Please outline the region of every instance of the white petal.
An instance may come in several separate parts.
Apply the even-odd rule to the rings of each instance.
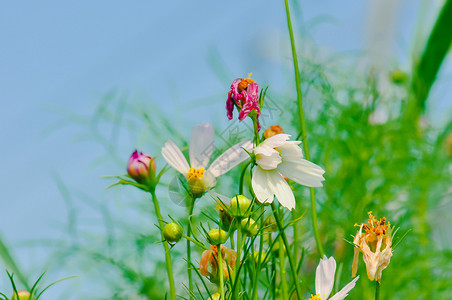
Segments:
[[[320,261],[319,265],[317,266],[315,278],[315,286],[316,294],[319,294],[322,299],[328,299],[329,296],[333,288],[335,272],[336,268],[336,262],[332,256],[328,259],[325,255]]]
[[[170,140],[168,140],[163,147],[161,152],[163,157],[167,162],[168,164],[181,173],[185,176],[188,172],[189,166],[184,156],[178,147]]]
[[[190,162],[191,166],[197,169],[202,168],[206,168],[212,154],[214,147],[214,131],[213,126],[207,123],[199,124],[194,127],[191,137],[189,150]]]
[[[304,159],[299,159],[297,160],[284,160],[277,168],[283,175],[300,184],[305,186],[312,187],[319,187],[323,186],[321,182],[325,180],[322,175],[326,172],[322,168],[315,164]]]
[[[359,276],[358,276],[355,278],[342,289],[336,294],[332,297],[331,296],[330,300],[342,300],[347,296],[349,291],[354,288],[355,285],[357,280],[359,279]]]
[[[298,141],[287,141],[282,145],[277,148],[280,152],[283,159],[296,160],[304,158],[303,157],[302,150],[298,145],[302,142]]]
[[[295,208],[295,198],[291,189],[289,185],[283,177],[275,170],[273,171],[267,171],[268,180],[270,188],[277,198],[280,204],[285,207],[291,210]]]
[[[282,161],[278,151],[272,149],[273,151],[270,155],[256,154],[256,152],[255,151],[256,162],[262,169],[267,170],[273,170],[277,168],[277,167]]]
[[[237,165],[250,157],[244,149],[250,152],[252,148],[252,144],[249,140],[245,142],[241,142],[233,146],[227,150],[214,161],[207,171],[209,171],[213,176],[218,177],[224,174]]]
[[[209,171],[207,171],[204,173],[203,182],[205,189],[209,189],[215,186],[216,184],[216,177]]]
[[[273,201],[274,195],[269,186],[267,175],[268,171],[263,170],[258,166],[254,169],[252,177],[252,187],[257,199],[260,203],[270,203]]]
[[[280,146],[286,142],[290,137],[290,135],[286,134],[277,134],[265,140],[260,144],[262,144],[268,146],[271,148],[275,148]]]
[[[267,145],[261,144],[259,146],[255,147],[254,152],[257,156],[257,154],[261,154],[265,155],[270,156],[275,152],[279,154],[280,153],[273,148]]]

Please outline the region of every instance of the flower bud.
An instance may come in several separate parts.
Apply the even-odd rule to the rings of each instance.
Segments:
[[[171,222],[171,223],[166,224],[163,229],[163,234],[166,241],[171,244],[176,244],[181,238],[183,233],[183,229],[182,228],[179,224],[175,222]]]
[[[218,229],[213,229],[211,230],[210,230],[207,236],[208,240],[211,245],[215,245],[224,244],[227,240],[227,234],[224,230]]]
[[[249,217],[241,220],[242,231],[245,235],[249,236],[253,236],[257,234],[258,232],[258,228],[254,220],[250,217]]]
[[[128,163],[127,169],[129,176],[139,183],[144,184],[149,183],[153,179],[155,175],[156,165],[154,160],[149,155],[142,153],[135,150],[131,156]]]
[[[275,218],[273,216],[269,216],[265,219],[264,224],[264,232],[277,232],[278,230],[278,229]]]
[[[234,217],[240,217],[238,218],[250,216],[251,211],[250,207],[251,205],[251,200],[242,195],[238,195],[231,198],[230,209],[230,214]]]
[[[395,70],[391,75],[391,80],[394,84],[401,85],[407,82],[408,80],[408,76],[403,72],[399,70]]]
[[[266,252],[262,251],[260,257],[260,262],[261,264],[265,264],[269,261],[269,257]],[[259,264],[259,251],[254,251],[253,255],[256,265]]]
[[[287,252],[284,244],[280,238],[274,243],[274,244],[272,248],[272,252],[275,257],[279,257],[279,253],[281,247],[284,254],[285,253]]]
[[[207,299],[209,300],[220,300],[221,296],[218,292],[214,294],[212,294],[212,296]]]
[[[228,231],[229,231],[230,228],[233,220],[232,216],[229,213],[226,206],[222,204],[218,204],[216,207],[219,212],[219,215],[221,223],[221,228],[223,228]]]
[[[32,296],[31,296],[29,292],[24,290],[19,290],[16,296],[16,293],[14,293],[11,299],[14,300],[35,300],[36,298]]]

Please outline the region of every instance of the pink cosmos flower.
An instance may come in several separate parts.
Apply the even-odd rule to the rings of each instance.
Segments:
[[[136,149],[132,154],[128,163],[127,169],[129,176],[139,183],[146,183],[151,177],[155,171],[156,167],[155,162],[148,154],[140,153]],[[149,168],[152,161],[151,170]]]
[[[259,103],[259,87],[257,83],[249,77],[244,79],[242,78],[235,79],[231,85],[231,89],[228,93],[228,98],[226,103],[227,115],[230,121],[233,117],[233,110],[235,105],[239,111],[239,120],[241,121],[247,117],[249,113],[254,110],[256,114],[256,118],[258,126],[258,130],[260,130],[260,125],[258,119],[261,113]],[[251,76],[251,72],[249,75]]]

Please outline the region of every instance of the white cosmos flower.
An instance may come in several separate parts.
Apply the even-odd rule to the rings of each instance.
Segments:
[[[355,278],[336,294],[330,298],[329,297],[333,288],[336,268],[336,262],[333,257],[327,258],[325,254],[316,269],[315,284],[315,289],[316,295],[311,295],[311,298],[307,300],[341,300],[348,296],[348,292],[353,289],[359,276]]]
[[[254,170],[252,177],[252,186],[257,199],[262,203],[271,203],[275,195],[278,199],[279,203],[290,210],[295,208],[295,199],[292,191],[289,185],[284,178],[284,176],[302,185],[310,187],[321,187],[322,185],[324,170],[319,166],[304,159],[301,148],[299,147],[300,141],[288,141],[291,135],[285,134],[277,134],[264,141],[254,148],[254,152],[257,165]]]
[[[162,155],[169,165],[178,171],[187,178],[191,190],[194,196],[200,196],[211,187],[215,186],[216,182],[216,178],[224,174],[249,157],[248,153],[244,149],[248,151],[252,151],[252,143],[249,141],[238,143],[227,150],[221,155],[206,169],[214,149],[214,130],[211,124],[204,123],[195,126],[192,133],[189,148],[190,166],[181,151],[171,140],[167,141],[162,149]]]

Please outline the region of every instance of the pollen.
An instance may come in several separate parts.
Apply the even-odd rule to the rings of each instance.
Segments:
[[[202,179],[204,176],[205,171],[204,168],[194,169],[196,168],[190,168],[186,176],[189,181],[195,181],[198,179]]]
[[[321,299],[320,294],[314,295],[311,294],[311,298],[307,299],[310,300],[322,300],[322,297]]]
[[[379,220],[378,220],[372,215],[372,211],[368,212],[369,217],[368,220],[368,224],[363,223],[361,224],[366,234],[366,242],[372,242],[377,240],[379,236],[383,236],[386,235],[389,225],[390,227],[389,221],[387,225],[386,222],[386,218],[384,217]]]
[[[241,93],[242,93],[242,91],[247,89],[247,88],[250,83],[254,83],[255,81],[250,78],[252,74],[253,73],[249,73],[248,76],[248,78],[242,78],[240,83],[238,85],[238,92]]]

